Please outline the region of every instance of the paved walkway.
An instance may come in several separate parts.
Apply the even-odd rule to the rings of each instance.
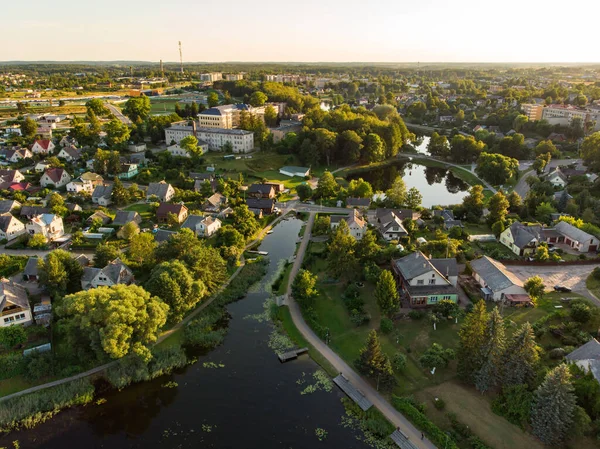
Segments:
[[[298,305],[291,296],[291,287],[293,280],[299,271],[310,239],[312,227],[315,219],[315,213],[311,211],[302,242],[298,250],[296,259],[292,268],[289,278],[286,301],[289,307],[292,319],[298,329],[310,344],[330,362],[337,371],[344,374],[354,386],[361,390],[364,394],[373,404],[395,427],[399,427],[409,438],[414,445],[421,449],[433,449],[437,447],[427,439],[421,440],[421,431],[416,428],[381,395],[330,348],[312,331],[305,321]]]
[[[535,170],[529,170],[521,175],[521,177],[517,183],[513,190],[522,198],[525,198],[530,188],[528,182],[527,184],[527,179],[531,176],[536,174]]]

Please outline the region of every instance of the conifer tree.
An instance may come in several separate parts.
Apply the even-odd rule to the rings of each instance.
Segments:
[[[360,372],[374,379],[377,379],[379,384],[387,388],[393,386],[395,382],[391,362],[388,356],[382,352],[380,343],[376,332],[373,328],[369,333],[365,347],[361,349],[359,357],[354,363]]]
[[[564,440],[573,422],[573,416],[576,404],[576,400],[569,370],[565,364],[561,364],[547,374],[544,381],[535,392],[531,413],[532,433],[544,443],[556,447]]]
[[[475,376],[475,384],[477,389],[483,393],[492,387],[498,385],[500,380],[502,357],[505,351],[505,332],[503,319],[497,307],[496,306],[490,315],[486,328],[484,342],[481,353],[481,360],[482,364],[480,369]]]
[[[485,340],[485,333],[488,319],[488,315],[484,301],[479,301],[474,307],[471,313],[467,315],[463,324],[459,332],[460,343],[457,355],[458,361],[458,372],[463,380],[470,383],[474,383],[474,376],[482,366],[481,353]]]
[[[341,220],[338,226],[333,233],[331,240],[328,246],[329,253],[328,256],[328,270],[330,274],[336,278],[345,277],[351,277],[356,271],[358,263],[355,253],[356,240],[350,234],[348,225],[345,220]]]
[[[388,270],[383,270],[380,275],[376,286],[375,295],[379,306],[381,310],[385,315],[390,316],[398,309],[398,303],[399,297],[396,285],[392,273]]]
[[[502,370],[502,387],[523,384],[531,384],[535,377],[536,367],[539,361],[539,349],[536,343],[533,329],[529,322],[525,322],[514,335],[507,346],[503,359]]]

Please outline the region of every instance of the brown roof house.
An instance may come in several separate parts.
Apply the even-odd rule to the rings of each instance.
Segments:
[[[223,206],[227,205],[227,198],[219,193],[215,193],[206,200],[203,205],[203,211],[208,212],[219,212]]]
[[[156,213],[157,221],[160,223],[168,223],[168,214],[174,214],[177,218],[179,224],[183,223],[188,216],[188,209],[185,205],[181,204],[161,203],[157,209]]]
[[[0,281],[0,327],[7,327],[15,324],[28,325],[33,322],[32,315],[27,293],[24,287],[3,277]]]

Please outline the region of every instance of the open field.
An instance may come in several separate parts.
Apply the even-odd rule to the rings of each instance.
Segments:
[[[175,111],[175,105],[180,101],[175,99],[155,99],[152,96],[151,101],[151,114],[171,113]]]

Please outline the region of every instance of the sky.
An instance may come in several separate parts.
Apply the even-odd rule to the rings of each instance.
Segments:
[[[20,60],[25,61],[45,60],[68,61],[84,60],[179,61],[178,41],[182,41],[184,62],[264,61],[299,62],[600,62],[600,33],[595,22],[600,15],[600,0],[500,0],[416,0],[302,0],[295,2],[280,0],[230,0],[221,2],[204,0],[53,0],[5,0],[2,7],[2,41],[0,45],[0,61]]]

